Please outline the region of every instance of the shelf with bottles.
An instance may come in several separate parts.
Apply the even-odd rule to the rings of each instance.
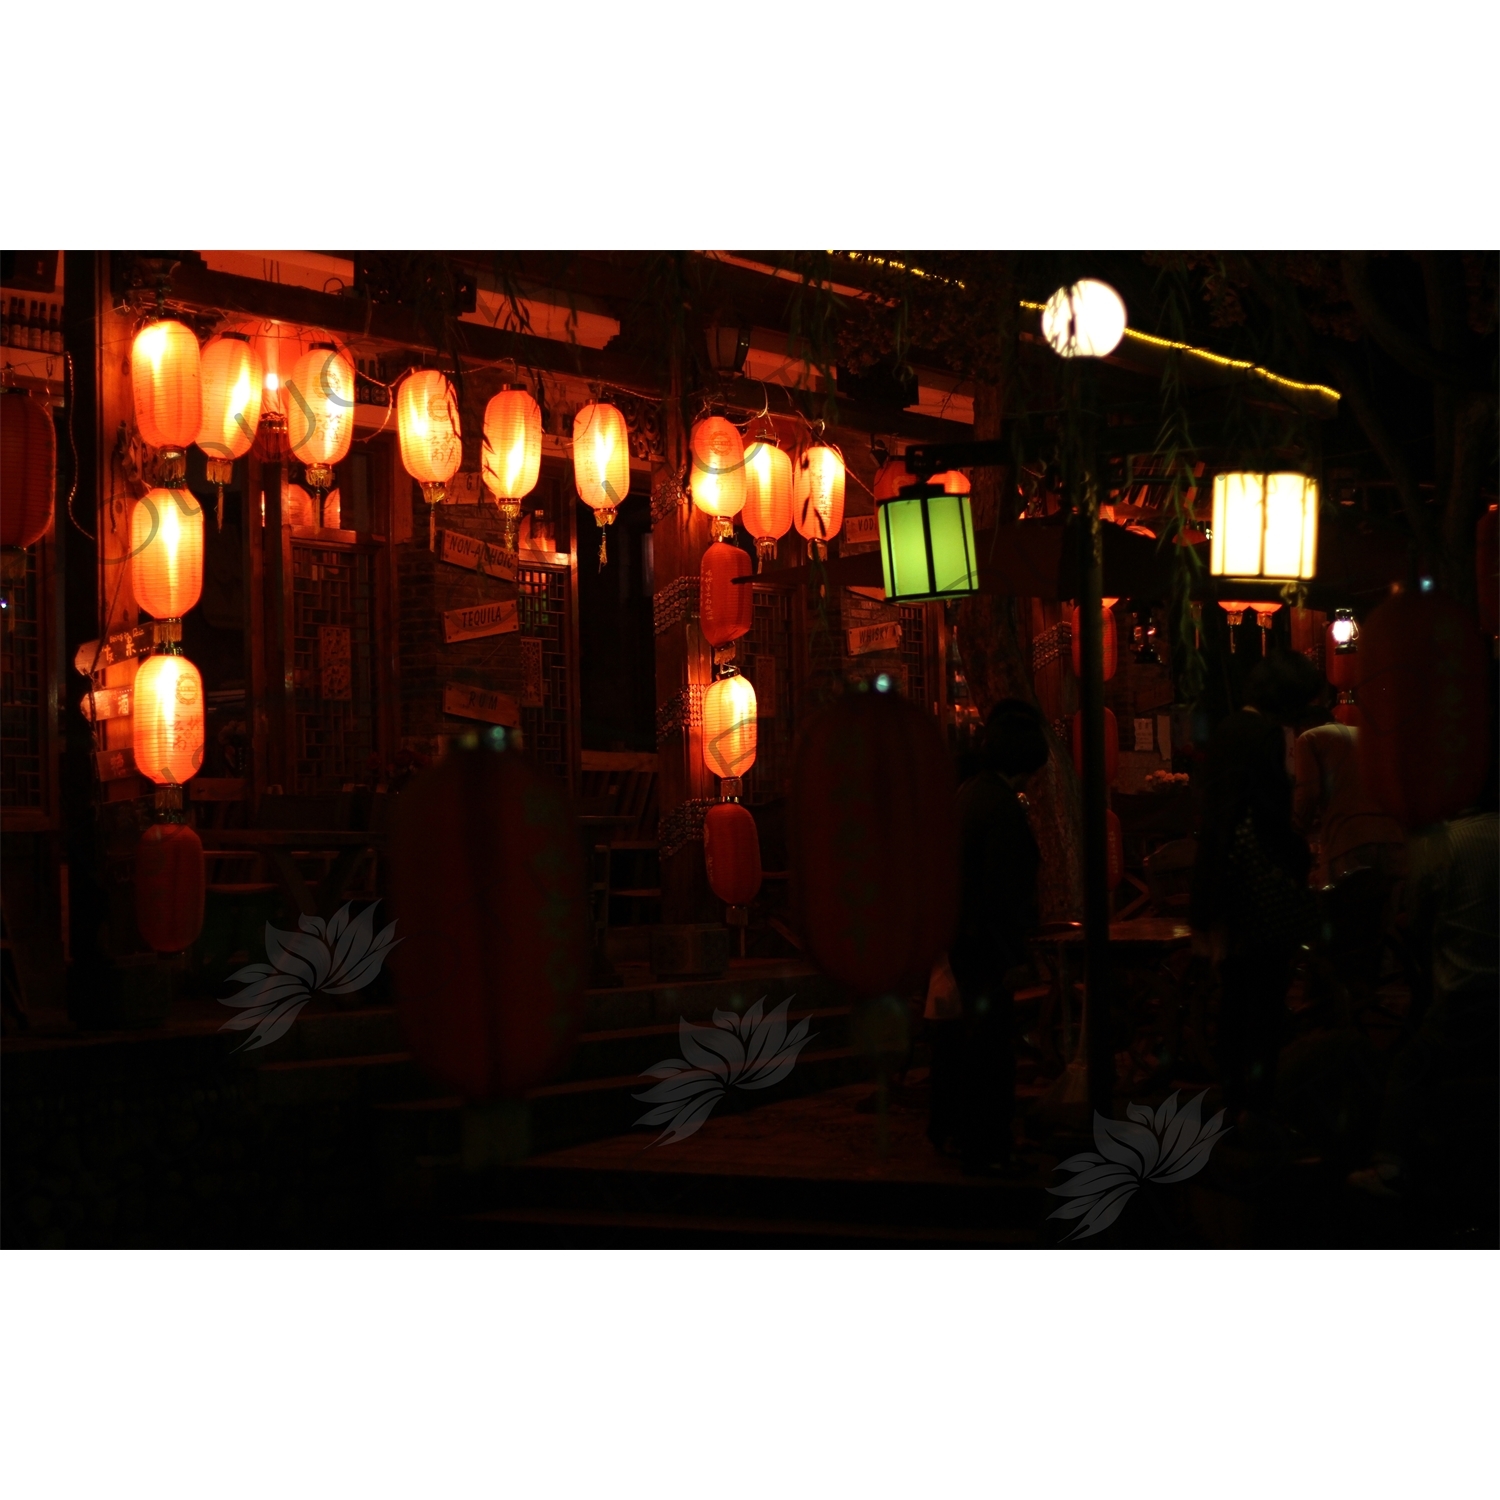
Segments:
[[[60,294],[30,294],[0,289],[0,313],[4,314],[0,328],[0,344],[4,348],[6,361],[19,365],[22,355],[52,355],[60,357],[63,353],[62,298]]]

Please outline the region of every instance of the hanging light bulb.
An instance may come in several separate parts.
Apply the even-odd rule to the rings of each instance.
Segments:
[[[1058,355],[1065,358],[1084,357],[1103,358],[1112,352],[1123,338],[1127,323],[1126,308],[1118,293],[1105,282],[1087,279],[1055,291],[1041,313],[1041,327],[1044,339]]]
[[[322,525],[322,497],[333,485],[333,467],[347,456],[352,440],[355,405],[355,373],[349,360],[331,343],[317,343],[300,358],[283,392],[283,408],[286,412],[288,441],[292,454],[304,464],[308,487],[316,494],[317,524]]]
[[[163,451],[163,476],[169,481],[185,477],[185,449],[195,441],[201,425],[202,400],[199,344],[192,330],[176,320],[162,319],[143,326],[133,341],[131,355],[132,388],[137,425],[144,442]]]
[[[793,519],[799,533],[809,541],[809,556],[821,556],[828,540],[837,535],[842,526],[845,492],[845,467],[840,452],[830,445],[819,444],[807,449],[794,476]]]
[[[745,450],[740,432],[724,417],[712,416],[694,425],[690,438],[691,462],[691,493],[694,506],[712,518],[712,535],[716,541],[728,542],[734,534],[733,518],[741,512],[746,496]]]
[[[607,563],[606,528],[614,522],[617,508],[624,500],[629,490],[629,434],[624,415],[609,403],[595,402],[582,407],[575,416],[573,427],[573,457],[575,482],[579,496],[594,512],[600,532],[599,567]]]
[[[1267,653],[1268,633],[1272,627],[1274,614],[1282,607],[1280,602],[1256,602],[1251,607],[1255,615],[1261,638],[1261,651],[1263,658]]]
[[[200,600],[202,584],[204,532],[202,507],[186,488],[154,488],[134,504],[131,515],[132,588],[137,606],[156,618],[178,620]]]
[[[429,546],[435,541],[435,507],[445,498],[447,483],[459,469],[462,456],[461,425],[456,395],[447,376],[436,369],[413,370],[402,382],[396,398],[401,459],[408,474],[420,484],[429,509]]]
[[[485,409],[481,463],[482,482],[495,498],[502,525],[502,547],[511,553],[517,550],[521,501],[532,492],[538,482],[541,451],[542,419],[539,405],[527,390],[506,386],[491,399]]]
[[[1359,629],[1351,611],[1344,608],[1335,609],[1333,620],[1328,624],[1328,634],[1336,654],[1345,655],[1356,653],[1358,649]]]
[[[726,780],[722,792],[726,798],[740,795],[742,778],[755,763],[757,744],[756,690],[748,680],[731,669],[730,674],[713,682],[704,694],[703,711],[702,750],[707,770]]]
[[[224,486],[232,481],[233,462],[248,452],[254,441],[261,415],[264,371],[247,333],[227,331],[211,342],[201,353],[202,416],[196,443],[206,456],[206,480],[218,488],[217,526],[222,531]]]
[[[772,438],[762,437],[754,440],[745,450],[745,499],[741,517],[743,526],[755,541],[762,565],[775,559],[779,539],[790,530],[792,523],[792,468],[790,456],[777,446]]]
[[[1299,473],[1220,473],[1213,481],[1210,562],[1211,575],[1248,579],[1311,579],[1316,573],[1319,495],[1317,481]]]
[[[171,649],[165,654],[149,657],[140,665],[132,688],[132,741],[137,770],[161,786],[175,786],[186,782],[201,769],[204,747],[204,699],[201,677],[196,667],[186,657]]]
[[[1218,600],[1219,607],[1226,612],[1229,629],[1230,654],[1235,654],[1237,648],[1235,632],[1242,622],[1244,613],[1253,607],[1248,601],[1230,600]]]

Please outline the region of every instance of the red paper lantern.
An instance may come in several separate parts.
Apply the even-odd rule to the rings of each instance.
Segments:
[[[739,803],[721,802],[709,807],[704,820],[704,859],[709,885],[715,895],[728,906],[747,907],[759,892],[762,881],[762,868],[757,826],[751,812]]]
[[[137,770],[161,786],[184,784],[201,770],[204,751],[205,703],[201,676],[192,662],[178,653],[148,657],[137,670],[132,689],[132,746]]]
[[[712,646],[719,646],[746,635],[751,628],[753,617],[753,587],[734,581],[752,575],[751,560],[742,549],[730,543],[714,542],[704,552],[700,569],[700,625],[705,640]]]
[[[724,417],[711,416],[695,424],[690,434],[692,500],[695,506],[713,519],[713,535],[721,541],[733,535],[733,518],[742,511],[746,497],[746,472],[744,444],[738,429]]]
[[[22,390],[6,390],[0,394],[0,545],[7,547],[29,547],[42,538],[51,526],[56,482],[56,432],[49,412]]]
[[[1119,756],[1119,740],[1117,719],[1112,710],[1107,707],[1103,710],[1106,780],[1108,785],[1113,785],[1117,777]],[[1072,715],[1072,755],[1077,774],[1081,780],[1084,773],[1084,735],[1083,714],[1081,710]]]
[[[1335,721],[1348,727],[1363,728],[1365,721],[1364,717],[1357,703],[1351,700],[1347,701],[1340,701],[1333,707],[1332,714]]]
[[[1452,817],[1475,799],[1483,786],[1488,766],[1488,650],[1471,614],[1446,595],[1433,591],[1395,593],[1368,617],[1361,632],[1359,703],[1365,722],[1358,742],[1366,783],[1385,810],[1411,829]]]
[[[933,720],[917,706],[893,693],[847,693],[809,719],[797,746],[790,783],[788,818],[792,903],[799,927],[813,959],[832,979],[866,995],[910,991],[926,983],[932,962],[952,938],[958,904],[958,848],[951,763]]]
[[[1115,599],[1103,602],[1101,614],[1103,643],[1103,678],[1108,681],[1116,674],[1118,651],[1117,629],[1112,607]],[[1073,605],[1070,615],[1072,641],[1071,645],[1073,669],[1076,677],[1082,677],[1081,652],[1081,618],[1079,606]]]
[[[1112,891],[1118,887],[1124,878],[1123,830],[1119,818],[1112,809],[1106,809],[1106,871],[1108,888]]]
[[[205,881],[203,846],[197,833],[186,824],[166,823],[147,827],[138,844],[135,873],[136,922],[141,935],[154,952],[167,954],[185,951],[196,941],[204,925]]]
[[[176,320],[158,320],[143,327],[133,340],[131,356],[132,389],[137,426],[144,442],[154,448],[184,450],[196,440],[201,427],[202,408],[199,341],[191,329]]]
[[[584,868],[567,794],[561,784],[537,771],[514,750],[453,749],[438,766],[420,775],[399,797],[393,832],[391,873],[400,942],[392,954],[402,1029],[417,1060],[445,1085],[469,1098],[516,1094],[552,1078],[565,1064],[582,1025],[589,944]]]
[[[838,450],[828,445],[819,444],[807,449],[794,469],[793,486],[793,519],[799,533],[810,541],[820,544],[837,535],[841,528],[844,510],[846,477],[844,462]]]
[[[875,474],[872,489],[874,500],[878,502],[896,498],[901,489],[917,482],[916,477],[907,470],[903,458],[898,457],[889,459],[878,468]]]
[[[1500,508],[1491,505],[1481,516],[1476,529],[1476,596],[1481,627],[1491,638],[1500,632]]]

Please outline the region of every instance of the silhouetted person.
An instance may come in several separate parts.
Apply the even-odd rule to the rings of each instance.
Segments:
[[[1384,812],[1365,789],[1357,767],[1358,729],[1331,721],[1308,729],[1297,738],[1295,752],[1294,824],[1300,833],[1318,843],[1319,865],[1330,884],[1359,869],[1369,869],[1393,879],[1401,875],[1405,861],[1405,835],[1399,824]]]
[[[1309,718],[1326,683],[1303,656],[1278,651],[1257,665],[1246,684],[1245,707],[1229,715],[1215,730],[1207,749],[1203,818],[1193,882],[1191,916],[1198,942],[1219,964],[1222,984],[1219,1032],[1221,1069],[1229,1117],[1244,1125],[1268,1114],[1286,1017],[1285,1002],[1298,949],[1308,933],[1313,906],[1306,882],[1311,862],[1307,845],[1293,827],[1287,730]]]
[[[966,1173],[1004,1170],[1010,1161],[1015,1088],[1013,993],[1038,924],[1037,879],[1041,856],[1019,794],[1050,754],[1040,713],[1021,699],[998,702],[985,722],[982,769],[959,788],[957,799],[961,841],[960,919],[948,958],[962,1001],[962,1019],[935,1023],[930,1136],[941,1149],[951,1141],[958,1145]]]

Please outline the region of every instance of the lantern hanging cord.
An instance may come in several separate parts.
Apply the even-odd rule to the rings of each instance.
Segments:
[[[75,437],[73,412],[76,396],[74,385],[74,371],[71,353],[64,351],[65,371],[65,402],[67,409],[67,429],[72,466],[71,481],[65,505],[65,511],[70,522],[93,543],[97,537],[77,520],[73,507],[78,488],[79,474],[79,460]]]

